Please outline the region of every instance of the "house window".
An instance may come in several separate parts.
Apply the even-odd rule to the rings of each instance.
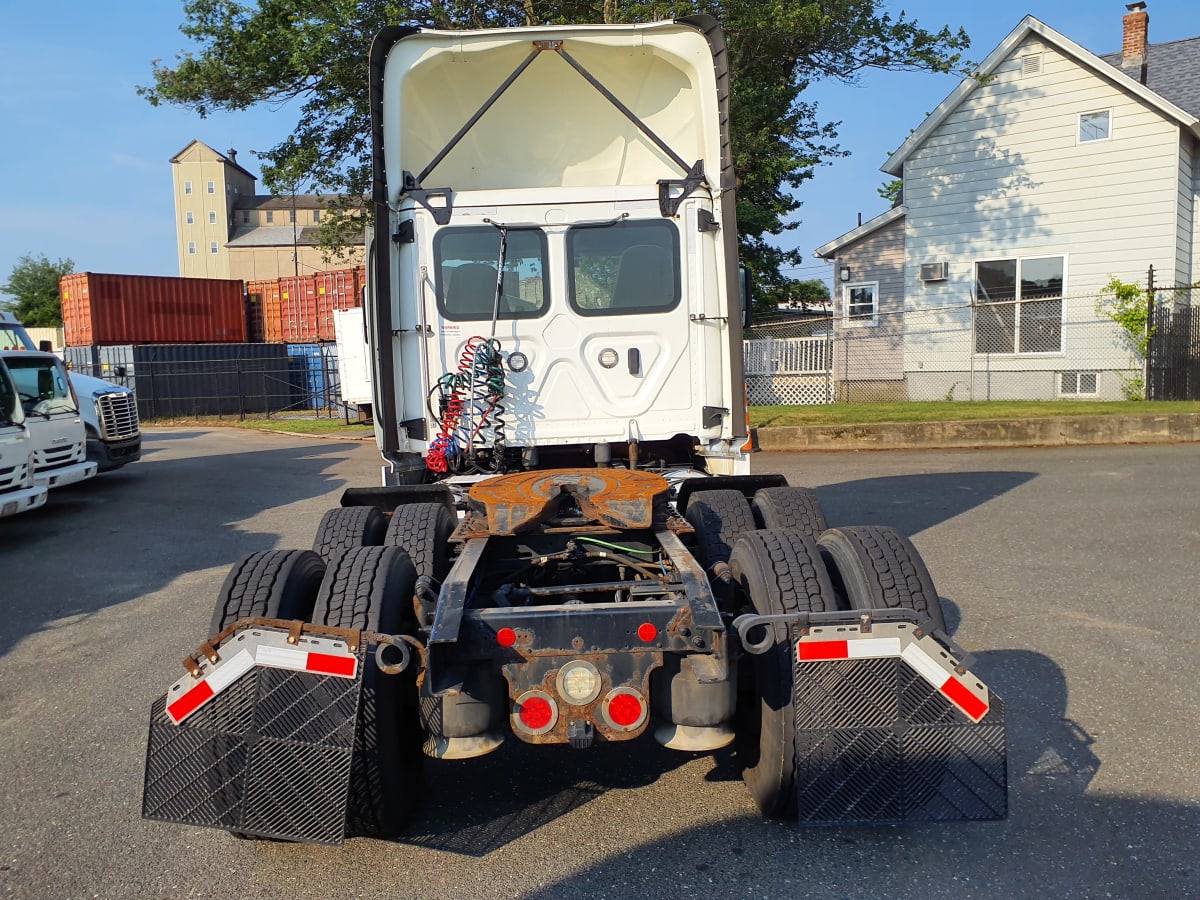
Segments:
[[[990,260],[976,263],[975,334],[975,352],[981,354],[1010,354],[1054,353],[1062,351],[1062,303],[1065,263],[1064,256]]]
[[[844,286],[844,299],[843,320],[845,325],[850,327],[869,326],[877,324],[878,282],[852,283]]]
[[[184,191],[186,195],[192,194],[192,182],[188,181],[185,181],[184,186]]]
[[[320,210],[315,208],[312,212],[312,223],[316,224],[320,222]]]
[[[1097,394],[1097,372],[1060,372],[1060,396],[1084,396]]]
[[[268,224],[273,223],[273,211],[268,210],[266,213],[266,221]]]
[[[249,211],[242,211],[242,224],[249,224]]]
[[[192,211],[187,211],[185,215],[186,223],[190,225],[194,224],[194,215]]]
[[[293,209],[289,211],[289,220],[293,225],[296,221],[296,211]]]
[[[215,211],[210,211],[208,214],[208,220],[209,224],[214,225],[217,223],[217,217]]]
[[[218,253],[218,242],[214,241],[210,243],[210,253],[214,255]]]
[[[196,255],[196,242],[188,242],[188,255]]]
[[[1111,110],[1082,113],[1079,117],[1079,126],[1078,139],[1079,143],[1108,140],[1110,136],[1111,120]]]
[[[212,181],[207,181],[207,194],[215,194],[215,183]]]

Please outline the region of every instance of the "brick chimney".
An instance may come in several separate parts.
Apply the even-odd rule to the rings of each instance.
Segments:
[[[1128,12],[1123,18],[1122,70],[1144,84],[1146,80],[1146,54],[1148,39],[1148,26],[1149,18],[1145,2],[1133,2],[1126,5]]]

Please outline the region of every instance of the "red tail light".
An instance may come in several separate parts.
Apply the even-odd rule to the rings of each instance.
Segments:
[[[627,687],[613,689],[606,697],[603,703],[603,714],[607,724],[619,731],[634,731],[645,722],[648,711],[646,701],[638,691]]]
[[[514,710],[510,718],[514,728],[527,734],[540,735],[554,728],[558,719],[558,707],[554,700],[543,691],[533,690],[525,693],[515,702]]]

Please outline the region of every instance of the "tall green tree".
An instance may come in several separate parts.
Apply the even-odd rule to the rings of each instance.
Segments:
[[[169,64],[155,63],[152,84],[138,89],[152,104],[174,103],[201,113],[297,103],[298,122],[275,147],[255,151],[263,160],[263,179],[272,192],[303,181],[320,192],[361,197],[369,192],[369,113],[366,80],[370,36],[384,25],[408,23],[443,28],[482,28],[539,23],[643,22],[698,13],[712,13],[723,25],[729,45],[732,80],[731,133],[739,181],[738,214],[742,259],[756,275],[760,296],[784,301],[790,280],[779,269],[800,263],[799,251],[780,249],[777,239],[800,224],[792,217],[801,205],[795,192],[822,164],[845,153],[837,144],[837,124],[821,120],[815,104],[802,100],[803,91],[817,80],[832,78],[852,82],[867,69],[966,72],[962,53],[970,44],[964,30],[942,27],[928,31],[902,12],[894,17],[880,0],[722,0],[484,0],[260,0],[249,5],[231,0],[185,0],[181,30],[196,45]],[[326,244],[340,241],[338,216],[323,227]]]
[[[0,291],[13,299],[4,304],[28,327],[57,327],[62,325],[62,310],[59,295],[59,284],[60,278],[73,272],[74,262],[66,257],[52,262],[44,255],[25,254],[17,260],[6,283],[0,285]]]

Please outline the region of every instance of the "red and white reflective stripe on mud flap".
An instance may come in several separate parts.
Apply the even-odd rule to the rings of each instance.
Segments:
[[[167,715],[178,725],[256,665],[350,678],[357,675],[357,657],[352,655],[339,655],[259,645],[253,657],[248,649],[243,649],[221,665],[166,707]]]
[[[902,648],[899,638],[867,639],[799,642],[797,650],[799,662],[811,662],[851,659],[900,657],[929,683],[943,694],[974,722],[978,723],[988,711],[989,706],[937,663],[914,642]]]

